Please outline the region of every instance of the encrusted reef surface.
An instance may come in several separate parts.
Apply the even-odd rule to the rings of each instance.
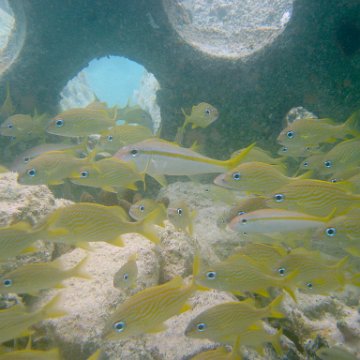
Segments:
[[[116,306],[133,294],[144,288],[164,282],[177,275],[184,277],[191,274],[193,258],[196,251],[206,251],[210,261],[222,259],[243,242],[243,238],[217,227],[218,212],[224,211],[230,206],[219,198],[213,187],[191,182],[176,182],[162,189],[159,198],[166,196],[171,202],[179,198],[186,199],[189,205],[197,213],[193,239],[187,235],[176,231],[169,222],[161,233],[161,244],[155,245],[140,235],[130,234],[123,236],[125,247],[117,247],[107,243],[100,242],[91,244],[91,251],[78,248],[74,249],[68,248],[57,254],[51,253],[47,260],[53,255],[59,256],[65,267],[71,267],[87,256],[85,271],[90,275],[90,279],[72,278],[64,281],[65,288],[60,290],[61,308],[68,314],[63,317],[46,320],[36,328],[46,334],[48,343],[58,346],[64,359],[85,359],[101,346],[102,350],[99,359],[141,359],[184,360],[204,350],[213,348],[214,344],[207,340],[186,338],[184,332],[190,320],[202,311],[222,302],[237,300],[229,293],[213,290],[196,292],[189,302],[192,309],[166,321],[167,329],[162,332],[119,341],[103,342],[102,337],[105,322]],[[358,291],[350,287],[345,293],[331,297],[297,293],[297,303],[286,294],[281,308],[286,316],[285,320],[280,319],[284,332],[282,339],[284,351],[288,359],[316,359],[315,352],[319,344],[341,344],[360,355],[359,314],[357,310],[359,303]],[[61,204],[61,200],[55,200],[46,186],[27,187],[16,185],[16,175],[8,173],[1,176],[0,203],[3,209],[9,196],[9,188],[14,192],[11,196],[13,207],[20,210],[21,218],[36,216],[35,222]],[[135,288],[118,290],[113,285],[113,276],[133,253],[138,253],[138,280]],[[267,347],[263,356],[250,350],[247,354],[247,359],[279,359],[271,348]],[[37,302],[37,306],[47,302],[57,290],[42,292]],[[14,214],[10,211],[8,220],[4,218],[4,224],[12,223]],[[38,202],[39,193],[43,195],[41,203]],[[23,205],[32,204],[32,208]],[[276,326],[272,321],[269,325]]]
[[[172,139],[183,118],[180,108],[186,108],[202,101],[210,102],[220,110],[221,118],[212,128],[206,130],[206,143],[210,145],[216,142],[218,146],[214,149],[208,146],[213,153],[236,149],[248,138],[264,141],[279,131],[281,120],[290,107],[301,104],[322,117],[330,115],[343,121],[358,105],[360,94],[360,60],[359,27],[360,5],[357,0],[327,1],[300,0],[294,1],[291,19],[282,34],[273,42],[244,61],[241,57],[229,59],[206,55],[185,42],[172,27],[161,0],[120,1],[116,0],[98,1],[80,1],[25,0],[17,3],[23,5],[27,25],[25,44],[18,60],[2,79],[2,87],[9,81],[18,112],[31,112],[36,105],[38,110],[54,113],[59,100],[59,95],[65,84],[94,58],[109,55],[125,56],[144,65],[159,81],[161,88],[158,92],[158,101],[164,121],[162,129],[164,138]],[[212,4],[214,13],[226,13],[227,8],[222,2]],[[263,7],[260,1],[254,6]],[[200,0],[197,5],[204,6]]]

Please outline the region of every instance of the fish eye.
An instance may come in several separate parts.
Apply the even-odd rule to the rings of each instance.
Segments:
[[[280,275],[280,276],[284,276],[286,271],[287,270],[283,267],[279,267],[281,268],[277,268],[279,269],[277,270]]]
[[[246,213],[245,211],[238,211],[237,215],[240,216],[238,215],[242,215]],[[243,220],[244,220],[244,219],[243,218]],[[245,218],[245,220],[246,220],[246,219]]]
[[[334,178],[329,181],[333,183],[339,182],[338,181],[338,179],[336,178]]]
[[[284,147],[281,148],[282,153],[283,152],[287,152],[288,150],[288,148],[284,146]]]
[[[206,275],[207,279],[212,280],[214,280],[216,277],[216,272],[212,271],[208,271]]]
[[[61,127],[64,125],[64,120],[60,119],[58,119],[57,121],[56,119],[55,125],[56,123],[56,127],[60,128]]]
[[[87,178],[89,176],[89,172],[87,171],[83,171],[80,173],[80,177],[83,178]]]
[[[282,202],[285,198],[285,196],[284,195],[279,193],[280,194],[275,194],[274,196],[274,200],[277,202]]]
[[[3,284],[5,287],[9,287],[12,286],[13,283],[11,279],[7,279],[3,280]]]
[[[289,139],[291,139],[295,136],[295,132],[291,130],[286,133],[288,134],[286,134]]]
[[[8,129],[12,129],[13,127],[13,123],[12,125],[11,123],[7,125]]]
[[[31,170],[30,168],[27,172],[28,175],[32,177],[34,177],[36,175],[36,171],[33,167]]]
[[[237,181],[238,179],[239,181],[241,177],[239,172],[236,172],[232,174],[232,178]]]
[[[107,138],[107,139],[109,142],[113,141],[113,136],[112,135],[108,135]]]
[[[247,222],[247,218],[246,220],[245,218],[240,221],[244,224],[248,223]]]
[[[136,157],[137,156],[139,151],[136,149],[132,149],[130,152],[130,154],[134,157]]]
[[[16,136],[11,136],[10,139],[12,141],[16,140]]]
[[[308,167],[309,165],[309,164],[306,160],[303,164],[304,167]]]
[[[328,160],[324,161],[324,166],[327,168],[331,168],[332,166],[332,161],[331,160]]]
[[[128,273],[125,273],[123,276],[123,278],[126,282],[129,278],[129,277]]]
[[[325,232],[327,236],[331,237],[335,236],[337,231],[336,232],[336,228],[332,227],[330,227],[326,229]]]
[[[198,323],[196,326],[197,330],[201,332],[205,330],[206,328],[206,324],[204,323]]]
[[[212,114],[211,113],[211,110],[207,108],[205,110],[205,114],[208,115]]]
[[[307,282],[309,283],[306,283],[306,287],[309,289],[312,289],[313,288],[313,284],[311,282]]]
[[[121,321],[115,323],[114,322],[113,327],[115,331],[120,333],[120,332],[124,331],[125,327],[125,322]]]
[[[26,163],[30,161],[30,158],[29,157],[25,157],[23,160],[25,164]]]
[[[176,210],[178,215],[181,216],[182,216],[183,212],[184,211],[180,208],[179,208]]]
[[[139,208],[140,211],[143,212],[145,211],[145,206],[144,205],[140,205]]]

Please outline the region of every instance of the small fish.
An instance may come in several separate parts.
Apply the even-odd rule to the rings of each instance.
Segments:
[[[37,240],[41,238],[41,234],[38,232],[33,230],[30,224],[23,222],[19,222],[19,223],[5,227],[0,227],[0,262],[5,261],[23,252],[34,250],[30,246]]]
[[[38,117],[32,117],[31,115],[23,114],[15,114],[6,119],[0,126],[0,135],[10,137],[17,143],[21,141],[28,141],[39,138],[44,136],[45,132],[44,131],[43,123],[45,118],[47,119],[47,115],[43,115]]]
[[[53,348],[55,349],[47,350],[33,350],[31,349],[17,350],[5,353],[0,355],[0,360],[61,360],[60,353],[58,348]]]
[[[324,154],[321,160],[319,169],[320,173],[326,175],[330,175],[334,177],[341,177],[343,173],[349,171],[349,168],[355,168],[359,169],[360,165],[360,138],[354,138],[354,139],[343,141],[335,145],[331,150]]]
[[[152,138],[154,136],[150,129],[146,127],[139,125],[137,126],[133,125],[126,124],[115,126],[102,132],[98,143],[96,147],[112,154],[116,153],[119,149],[127,145],[137,143],[146,139]]]
[[[351,353],[346,349],[340,346],[333,346],[329,348],[324,348],[324,347],[316,351],[316,356],[318,357],[322,360],[358,360],[357,356]]]
[[[60,143],[50,143],[48,144],[42,144],[25,151],[14,159],[10,167],[11,170],[17,172],[23,172],[30,160],[44,153],[51,151],[58,151],[65,150],[74,149],[74,155],[79,155],[76,157],[81,157],[84,152],[85,154],[85,149],[81,149],[81,147],[70,144]]]
[[[46,240],[55,242],[59,242],[88,248],[87,242],[104,241],[119,246],[124,246],[120,236],[126,233],[137,233],[141,234],[154,242],[159,242],[158,233],[155,224],[161,224],[166,217],[165,209],[161,208],[154,211],[141,221],[137,222],[129,222],[127,213],[120,206],[104,206],[99,204],[89,203],[76,203],[66,207],[58,208],[44,219],[38,226],[46,235]]]
[[[261,308],[256,308],[253,304],[252,300],[248,300],[236,302],[227,302],[212,307],[204,311],[197,316],[190,322],[185,331],[185,336],[196,338],[206,338],[216,342],[230,344],[234,344],[238,334],[245,330],[261,319],[271,317],[283,319],[284,315],[281,309],[282,295],[280,295],[271,302],[268,306]]]
[[[138,221],[142,219],[147,216],[153,211],[160,205],[157,201],[147,198],[149,199],[144,198],[146,199],[141,199],[132,204],[131,205],[129,209],[129,214],[133,219]]]
[[[193,284],[185,285],[181,277],[177,276],[170,281],[164,284],[147,288],[139,292],[127,299],[124,303],[120,304],[113,314],[110,317],[104,330],[103,338],[107,340],[119,340],[148,333],[160,332],[166,329],[164,321],[189,309],[189,307],[186,302],[196,289]]]
[[[299,179],[299,180],[291,182],[281,187],[275,192],[267,198],[267,206],[275,208],[279,208],[303,212],[317,216],[325,216],[332,210],[336,210],[334,215],[343,213],[350,208],[356,207],[360,207],[360,195],[352,194],[348,191],[351,190],[351,184],[344,182],[333,183],[326,181],[311,179]]]
[[[94,106],[89,106],[85,108],[75,108],[64,111],[48,122],[46,131],[51,134],[69,137],[81,137],[100,133],[109,128],[115,126],[116,114],[112,117],[106,109]]]
[[[32,294],[32,295],[37,294],[40,290],[58,287],[62,281],[70,277],[79,277],[89,279],[89,276],[83,269],[86,264],[87,257],[80,261],[77,265],[70,269],[64,271],[62,264],[57,260],[47,263],[32,263],[26,264],[12,271],[5,274],[0,277],[0,293],[3,294],[11,293]]]
[[[287,176],[280,170],[278,166],[271,165],[259,162],[246,162],[237,166],[226,173],[220,175],[215,178],[214,182],[216,185],[253,194],[265,194],[275,190],[292,181],[308,177],[311,174],[307,173],[297,178]]]
[[[300,119],[290,124],[284,129],[280,133],[277,139],[279,143],[285,146],[315,146],[322,143],[335,141],[337,139],[342,139],[349,135],[358,135],[358,131],[356,131],[357,122],[358,122],[357,116],[351,116],[348,120],[341,124],[336,123],[330,119],[320,119],[306,118]]]
[[[132,145],[126,146],[119,150],[114,156],[126,162],[134,162],[139,172],[144,172],[155,178],[161,184],[165,184],[164,175],[174,175],[178,176],[185,175],[189,176],[193,175],[211,173],[222,173],[238,165],[255,144],[250,145],[238,156],[225,161],[212,159],[204,156],[196,152],[189,148],[184,148],[179,146],[174,143],[166,141],[161,139],[153,138]]]
[[[135,105],[131,106],[128,104],[125,108],[121,108],[118,112],[118,119],[123,120],[127,123],[135,123],[139,125],[144,126],[152,131],[153,131],[153,121],[151,115],[146,111],[142,109],[139,105]]]
[[[247,234],[249,233],[296,232],[296,231],[317,228],[328,222],[334,215],[334,211],[325,217],[314,216],[303,213],[279,209],[263,209],[259,210],[256,210],[252,212],[239,215],[233,219],[228,226],[231,229],[238,232]]]
[[[179,127],[175,138],[177,143],[181,144],[183,140],[184,134],[185,129],[188,124],[192,124],[192,129],[199,128],[205,128],[218,119],[219,115],[218,110],[214,107],[207,103],[203,102],[192,107],[191,114],[189,115],[185,113],[184,109],[180,109],[185,117],[183,125]]]
[[[285,145],[280,148],[277,153],[279,155],[284,157],[301,158],[319,154],[323,153],[322,152],[321,147],[318,145],[303,145],[301,142],[299,145],[293,144]]]
[[[309,293],[328,295],[332,291],[337,291],[342,289],[347,281],[345,277],[345,267],[348,261],[348,257],[334,260],[327,258],[317,251],[310,251],[303,248],[296,248],[287,255],[274,264],[273,272],[280,277],[285,278],[297,270],[297,274],[294,280],[298,288]]]
[[[174,225],[176,229],[179,229],[186,232],[192,237],[193,231],[193,222],[196,215],[195,210],[190,210],[187,204],[183,201],[178,201],[180,202],[175,202],[171,203],[167,210],[168,216],[169,221]]]
[[[122,289],[134,288],[136,284],[136,283],[138,272],[137,263],[136,265],[137,254],[132,254],[129,258],[127,262],[115,273],[113,280],[113,285],[115,288]]]
[[[25,169],[18,174],[18,183],[25,185],[41,185],[39,184],[54,185],[63,184],[65,178],[67,178],[77,169],[84,165],[88,161],[85,159],[80,159],[71,154],[72,153],[65,150],[63,151],[52,151],[46,152],[29,161]]]
[[[204,102],[202,102],[193,106],[190,115],[185,113],[184,109],[180,109],[185,117],[183,128],[185,128],[187,124],[192,124],[192,129],[199,127],[205,128],[218,119],[219,113],[217,109],[213,106]]]
[[[44,319],[61,317],[67,314],[59,309],[59,295],[57,295],[45,305],[45,306],[38,310],[33,312],[28,312],[23,306],[19,304],[4,310],[0,310],[0,343],[17,338],[26,334],[30,334],[30,330],[28,328]]]
[[[119,188],[126,188],[134,190],[138,190],[135,182],[140,181],[144,181],[144,176],[138,173],[134,164],[124,162],[114,157],[110,157],[98,161],[94,161],[82,166],[68,176],[72,183],[79,185],[101,188],[106,191],[118,193]]]
[[[293,286],[292,281],[296,274],[289,277],[280,279],[263,263],[240,253],[236,253],[223,261],[205,267],[201,265],[199,271],[195,277],[195,281],[198,285],[229,292],[239,295],[243,295],[247,292],[252,292],[267,297],[269,296],[268,287],[277,287],[286,290],[294,298],[292,288]]]

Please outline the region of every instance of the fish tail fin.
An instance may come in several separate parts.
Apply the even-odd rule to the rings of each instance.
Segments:
[[[198,251],[196,251],[196,252],[193,259],[192,274],[192,286],[194,289],[195,290],[204,291],[208,291],[209,289],[209,288],[199,285],[201,284],[196,283],[196,278],[198,275],[200,271],[201,265],[201,259]]]
[[[277,354],[281,355],[283,352],[281,344],[281,336],[283,335],[283,331],[281,327],[274,335],[272,342],[271,342]]]
[[[356,135],[358,135],[360,131],[360,110],[356,110],[358,111],[353,112],[350,116],[345,122],[344,124],[345,128],[349,129],[350,131]]]
[[[165,207],[164,206],[160,206],[149,214],[147,217],[140,221],[141,225],[141,227],[139,230],[140,233],[151,241],[157,244],[160,242],[158,230],[155,226],[163,226],[163,221],[167,218],[166,213]]]
[[[278,318],[284,318],[285,316],[283,312],[282,307],[283,294],[281,294],[272,301],[268,306],[270,314],[269,317]]]
[[[235,156],[229,159],[224,162],[226,167],[230,170],[237,166],[246,156],[252,149],[255,145],[256,143],[254,142],[247,147],[238,154]]]
[[[290,296],[296,303],[298,301],[294,292],[294,281],[299,274],[299,270],[295,270],[289,274],[286,278],[283,279],[284,283],[282,287]]]
[[[314,172],[313,170],[309,170],[302,174],[292,178],[290,178],[294,180],[309,179],[313,176]]]
[[[88,260],[88,256],[85,256],[78,264],[69,270],[69,275],[73,277],[77,277],[89,280],[92,279],[90,275],[85,269],[87,265]]]
[[[45,318],[56,318],[61,317],[67,315],[67,311],[66,313],[61,307],[61,294],[57,294],[46,304],[44,306],[40,311],[44,319]]]

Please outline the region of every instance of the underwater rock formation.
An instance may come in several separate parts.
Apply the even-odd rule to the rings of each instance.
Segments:
[[[264,142],[281,128],[281,120],[288,109],[300,103],[321,117],[330,114],[342,121],[354,109],[360,98],[360,83],[359,70],[360,64],[357,21],[360,13],[360,3],[356,0],[326,1],[298,0],[294,2],[291,18],[283,32],[272,44],[255,53],[245,62],[241,58],[229,59],[210,56],[196,49],[184,41],[172,27],[160,0],[123,1],[89,2],[85,0],[77,1],[26,0],[21,2],[26,18],[27,32],[24,46],[17,62],[4,76],[2,84],[10,83],[18,112],[30,112],[36,106],[38,110],[53,113],[59,100],[59,95],[65,84],[94,58],[109,55],[125,56],[142,64],[159,80],[161,88],[158,93],[158,100],[164,121],[162,129],[164,138],[172,139],[183,118],[180,109],[189,107],[198,102],[207,101],[219,109],[221,116],[219,121],[206,131],[206,143],[208,147],[216,141],[219,148],[234,150],[250,139]]]

